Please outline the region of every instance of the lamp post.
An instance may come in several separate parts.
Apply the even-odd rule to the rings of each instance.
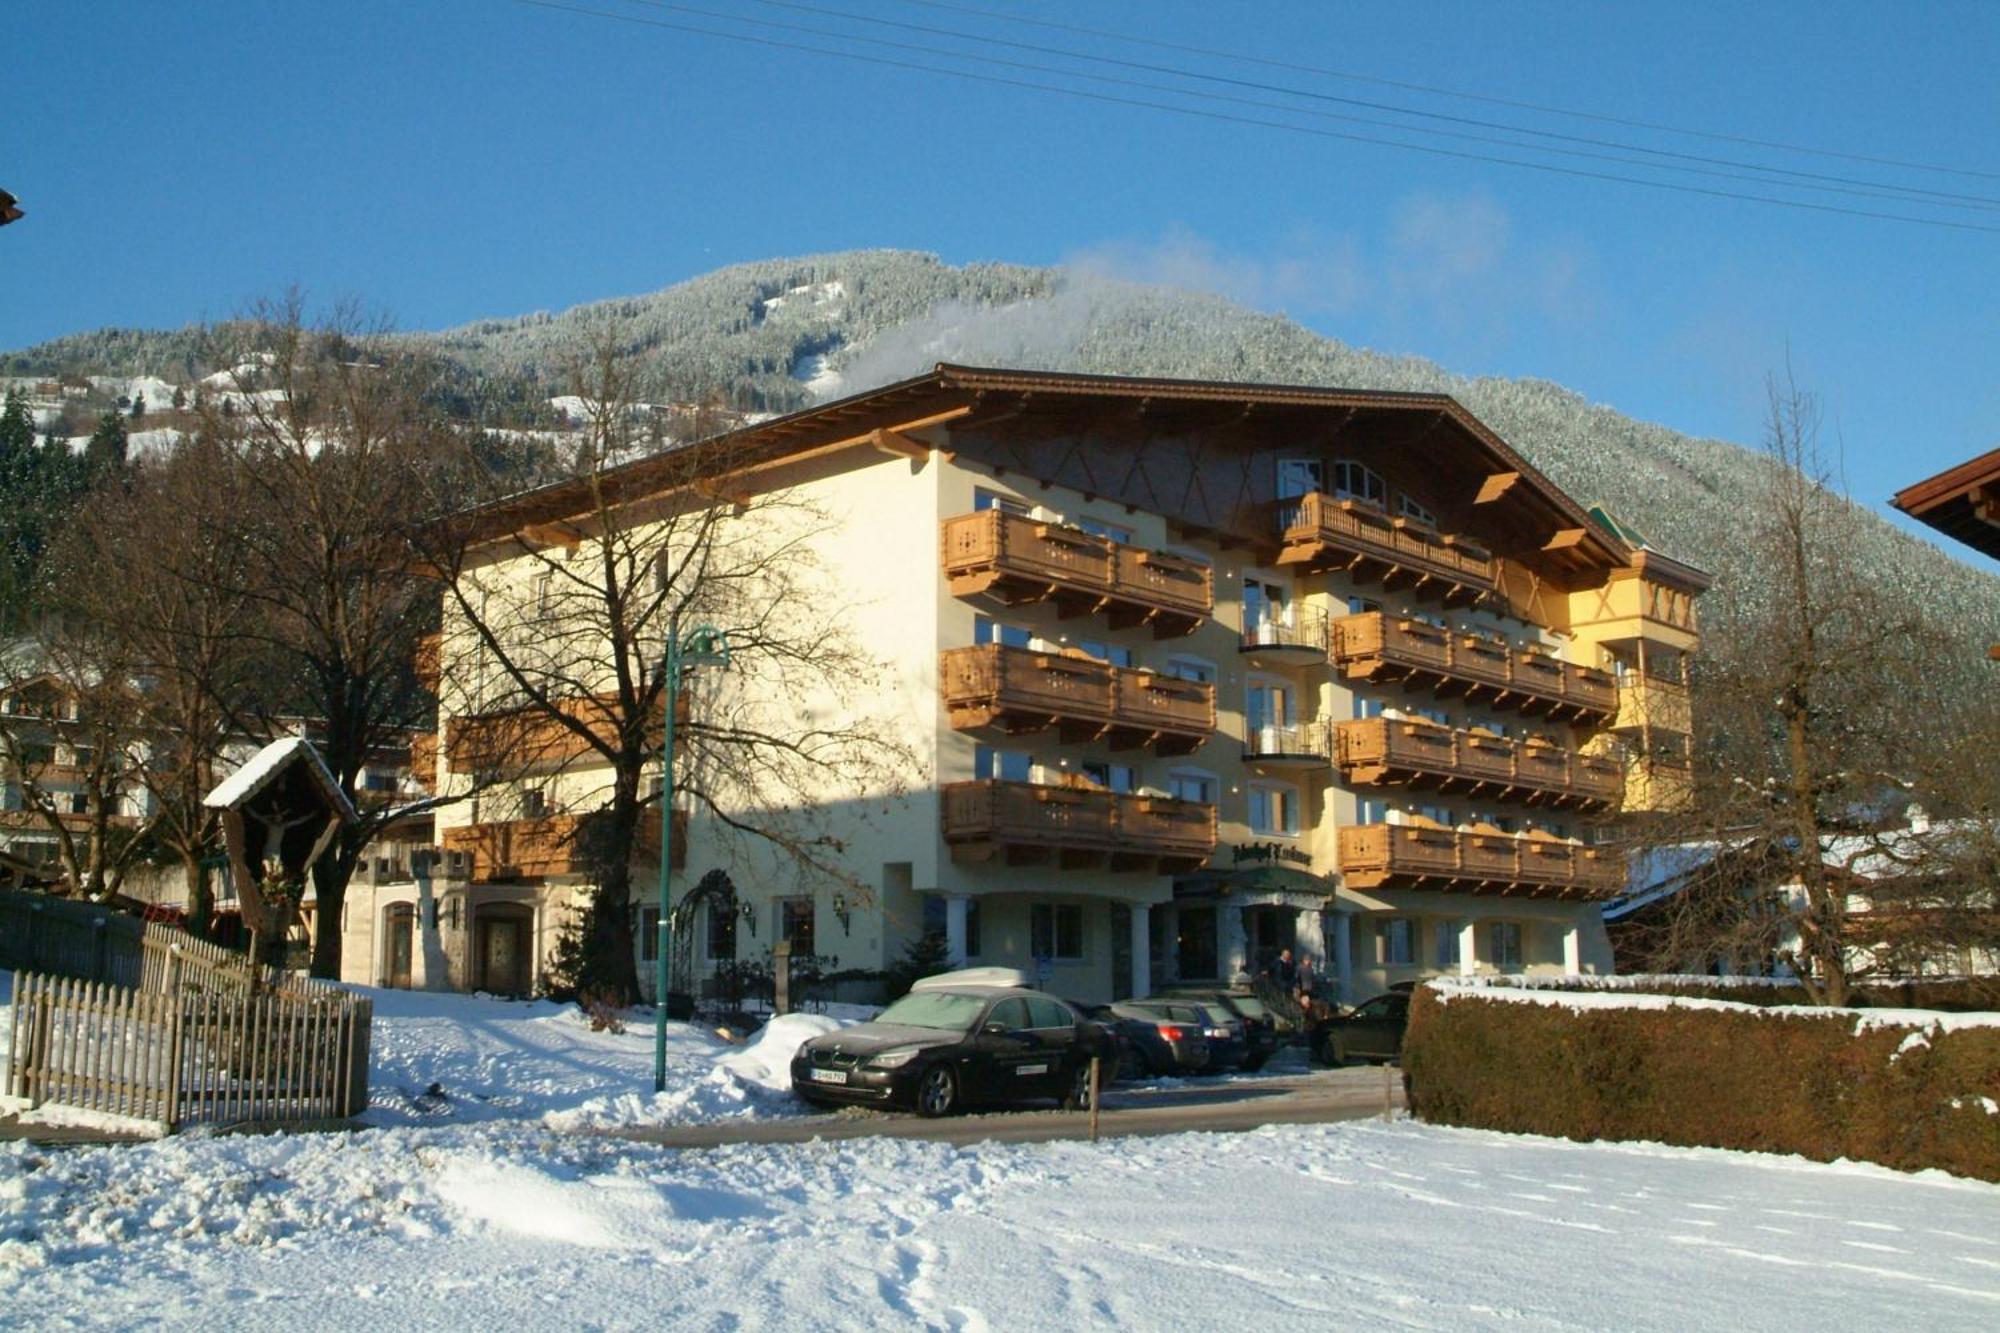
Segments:
[[[655,1092],[665,1091],[667,1002],[669,985],[670,903],[671,823],[674,791],[675,721],[683,671],[702,666],[728,667],[730,653],[725,632],[703,624],[680,636],[669,629],[664,657],[664,711],[661,804],[661,844],[658,874],[658,916],[656,939],[657,962],[655,1008]]]

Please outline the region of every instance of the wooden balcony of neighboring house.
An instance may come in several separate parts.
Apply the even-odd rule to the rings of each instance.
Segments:
[[[1352,786],[1399,786],[1565,808],[1600,810],[1617,804],[1622,790],[1623,770],[1617,759],[1575,752],[1552,744],[1525,743],[1477,729],[1453,729],[1424,719],[1379,717],[1339,723],[1335,728],[1335,756],[1345,784]]]
[[[1420,619],[1375,611],[1334,620],[1330,633],[1333,660],[1344,677],[1379,684],[1394,684],[1444,697],[1461,697],[1496,708],[1596,727],[1609,720],[1619,705],[1615,682],[1609,673],[1559,658],[1540,649],[1516,647],[1499,638],[1479,632],[1441,627]]]
[[[443,746],[451,768],[456,772],[525,773],[558,769],[594,750],[589,740],[566,722],[537,705],[448,718]],[[596,695],[565,700],[559,705],[563,715],[596,734],[614,737],[620,711],[611,695]],[[662,741],[660,717],[648,716],[645,743],[652,748]],[[676,725],[689,720],[689,700],[684,691],[677,702]]]
[[[1214,731],[1214,686],[1130,668],[1119,668],[1074,650],[1047,651],[994,644],[945,650],[940,656],[940,687],[954,730],[995,730],[1014,735],[1055,728],[1067,744],[1102,740],[1113,750],[1148,747],[1161,757],[1191,753]]]
[[[1248,624],[1239,638],[1239,655],[1250,665],[1264,669],[1295,668],[1322,665],[1328,660],[1328,625],[1325,617],[1298,611],[1290,622],[1267,619]]]
[[[1378,583],[1388,590],[1407,589],[1418,597],[1435,597],[1446,605],[1468,605],[1489,597],[1495,590],[1496,568],[1492,554],[1468,538],[1442,533],[1413,518],[1394,517],[1371,503],[1313,492],[1277,505],[1278,551],[1275,562],[1311,572],[1342,572],[1359,582]]]
[[[1620,731],[1640,731],[1656,729],[1683,734],[1692,732],[1692,712],[1690,690],[1680,681],[1635,671],[1627,671],[1617,679],[1617,706],[1613,726]]]
[[[1324,723],[1254,724],[1246,722],[1244,740],[1243,763],[1261,772],[1304,771],[1327,767],[1331,761],[1331,735]]]
[[[426,793],[436,794],[437,786],[437,763],[439,743],[436,732],[417,732],[412,735],[410,746],[410,775]]]
[[[469,855],[473,882],[484,882],[596,874],[600,860],[591,846],[592,829],[587,816],[567,814],[499,821],[479,822],[445,830],[441,839],[444,849]],[[634,845],[634,861],[658,861],[661,828],[657,813],[642,811]],[[673,842],[670,860],[673,868],[684,868],[686,860],[686,814],[677,810],[673,816]]]
[[[1213,610],[1212,571],[1204,564],[1115,541],[1073,528],[995,509],[945,519],[941,533],[942,565],[952,594],[961,597],[985,595],[1005,604],[1052,602],[1062,617],[1103,614],[1112,628],[1150,627],[1159,639],[1190,634]]]
[[[1064,868],[1104,867],[1167,874],[1196,868],[1212,855],[1217,834],[1214,806],[1164,797],[1116,793],[1086,785],[1057,785],[990,780],[946,784],[942,792],[942,833],[955,862],[1017,865],[1054,863]]]
[[[1345,827],[1338,832],[1340,867],[1344,884],[1356,889],[1403,888],[1592,900],[1613,896],[1625,887],[1624,855],[1612,849],[1589,847],[1542,833],[1511,835],[1494,828],[1450,829],[1421,823],[1397,825],[1380,823]]]
[[[419,684],[434,695],[438,693],[441,681],[441,633],[431,633],[421,637],[416,641],[413,660],[414,671]]]
[[[48,818],[40,812],[32,810],[0,810],[0,828],[29,831],[36,830],[49,831]],[[92,826],[92,816],[86,812],[58,812],[55,817],[66,828],[74,833],[87,833]],[[138,828],[141,821],[138,817],[122,814],[114,814],[107,817],[107,827],[114,830],[129,831]]]

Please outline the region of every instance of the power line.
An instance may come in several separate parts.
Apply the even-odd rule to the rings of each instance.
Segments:
[[[1586,149],[1525,143],[1520,140],[1291,106],[1284,103],[1197,91],[1172,85],[1081,72],[1028,62],[857,35],[836,30],[759,19],[663,0],[624,0],[630,4],[888,48],[1112,84],[1436,137],[1768,186],[1977,211],[2000,210],[2000,198],[1964,194],[1788,169],[1442,114],[1157,65],[1129,61],[863,15],[790,0],[754,0],[768,6],[1126,68],[1494,130],[1676,160],[1656,163]],[[1709,166],[1681,166],[1679,162],[1703,163]],[[1772,174],[1796,180],[1771,180]]]
[[[1833,159],[1978,179],[2000,180],[2000,172],[1952,167],[1842,151],[1581,110],[1345,71],[1142,37],[1056,21],[1030,18],[943,0],[902,0],[902,3],[1154,48],[1211,57],[1377,86],[1607,124]]]
[[[1182,116],[1406,150],[1440,157],[1508,166],[1565,176],[1634,185],[1663,191],[1759,203],[1800,210],[1889,221],[1954,230],[2000,234],[2000,227],[1940,218],[1929,218],[1662,181],[1358,134],[1032,81],[729,31],[631,14],[598,10],[554,0],[514,0],[519,4],[588,17],[922,73],[1016,88],[1108,104],[1169,112]]]

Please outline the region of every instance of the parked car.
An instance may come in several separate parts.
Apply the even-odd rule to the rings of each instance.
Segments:
[[[803,1043],[793,1057],[791,1073],[794,1092],[809,1102],[911,1107],[927,1118],[946,1115],[974,1104],[1006,1105],[1035,1100],[1056,1100],[1072,1108],[1088,1107],[1090,1058],[1116,1059],[1111,1036],[1060,999],[1026,987],[1022,974],[1011,969],[979,968],[925,978],[873,1020],[828,1033]]]
[[[1399,1059],[1411,998],[1408,990],[1399,990],[1373,998],[1350,1011],[1319,1021],[1311,1032],[1310,1051],[1314,1061],[1336,1067],[1356,1058],[1389,1061]]]
[[[1260,998],[1246,991],[1178,987],[1157,998],[1191,1000],[1212,1009],[1221,1008],[1242,1024],[1246,1050],[1240,1062],[1242,1070],[1253,1072],[1261,1068],[1283,1044],[1276,1017]]]
[[[1124,1002],[1125,1007],[1154,1014],[1173,1024],[1193,1029],[1205,1041],[1208,1053],[1207,1068],[1214,1072],[1241,1067],[1248,1053],[1248,1045],[1243,1024],[1222,1006],[1213,1006],[1182,997],[1152,997]]]
[[[1137,1001],[1097,1007],[1090,1015],[1095,1021],[1119,1035],[1125,1058],[1120,1067],[1121,1076],[1154,1076],[1202,1072],[1210,1066],[1210,1045],[1204,1025],[1176,1019]]]

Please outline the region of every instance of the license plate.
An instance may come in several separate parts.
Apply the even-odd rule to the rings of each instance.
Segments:
[[[1026,1076],[1046,1074],[1049,1070],[1050,1066],[1046,1064],[1035,1064],[1018,1066],[1017,1075]]]
[[[816,1082],[832,1084],[845,1084],[849,1081],[847,1071],[832,1069],[822,1069],[816,1068],[809,1071],[811,1079]]]

